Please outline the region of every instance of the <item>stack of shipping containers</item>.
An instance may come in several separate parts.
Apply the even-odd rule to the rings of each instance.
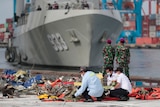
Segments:
[[[136,44],[140,45],[145,44],[159,44],[160,42],[160,0],[157,0],[157,10],[156,14],[151,14],[144,16],[143,16],[142,20],[143,18],[142,25],[142,36],[136,39]]]
[[[150,38],[154,37],[153,38],[156,37],[156,14],[152,14],[150,15],[149,16],[149,37],[152,37]]]
[[[157,33],[157,37],[160,37],[159,30],[160,32],[160,0],[157,0],[157,4],[156,7],[157,5],[156,11],[157,15],[156,16],[156,27]]]
[[[0,43],[2,43],[4,39],[4,32],[6,32],[6,29],[5,24],[0,24]]]
[[[8,18],[7,20],[6,18],[6,29],[5,36],[3,41],[4,43],[8,43],[9,38],[12,36],[13,32],[13,22],[12,18]]]
[[[6,18],[6,23],[4,24],[0,24],[0,43],[8,43],[8,39],[10,38],[13,33],[12,20],[12,18],[8,18],[7,20]]]
[[[160,14],[157,14],[156,17],[156,36],[160,38]]]
[[[125,14],[122,16],[123,22],[123,29],[126,30],[135,30],[136,28],[135,19],[135,15],[133,14]]]
[[[148,16],[143,16],[142,20],[143,18],[142,23],[142,37],[148,37],[149,35],[149,27],[148,20]]]
[[[158,44],[159,43],[159,39],[156,34],[156,30],[157,32],[156,27],[156,14],[153,14],[149,15],[149,36],[151,41],[152,42],[148,44]]]
[[[157,19],[157,14],[151,14],[147,16],[143,16],[142,20],[143,18],[142,25],[142,37],[140,37],[136,39],[136,43],[137,45],[150,44],[158,44],[160,40],[159,39],[158,34],[157,36],[158,29],[160,30],[158,27],[157,22],[158,22]]]

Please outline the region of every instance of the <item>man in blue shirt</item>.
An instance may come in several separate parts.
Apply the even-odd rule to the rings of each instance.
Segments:
[[[97,101],[101,101],[102,100],[103,92],[104,94],[104,89],[100,80],[96,75],[95,73],[89,70],[87,70],[87,67],[80,67],[80,73],[82,77],[82,82],[81,86],[73,96],[74,97],[76,97],[80,95],[83,95],[84,99],[85,97],[85,102],[93,102],[93,100],[91,96],[96,97],[97,99]]]

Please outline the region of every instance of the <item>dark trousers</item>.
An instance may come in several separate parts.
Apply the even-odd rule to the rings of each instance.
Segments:
[[[127,90],[120,88],[119,89],[111,90],[110,91],[110,97],[118,97],[119,98],[124,97],[128,97],[129,92]]]
[[[89,92],[86,87],[86,90],[82,93],[83,97],[87,100],[88,99],[92,99],[92,97],[87,93]],[[97,98],[96,96],[97,100],[101,100],[103,97],[103,93],[102,96],[98,97]]]
[[[86,87],[86,90],[82,93],[83,97],[87,100],[88,99],[92,99],[90,95],[87,93],[89,92]]]

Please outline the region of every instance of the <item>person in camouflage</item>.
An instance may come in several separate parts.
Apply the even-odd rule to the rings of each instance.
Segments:
[[[115,49],[111,44],[112,41],[109,39],[105,42],[107,43],[104,47],[102,52],[103,54],[104,62],[104,66],[103,67],[105,68],[109,66],[112,67],[114,67],[114,61],[115,53]],[[102,73],[105,75],[105,72]]]
[[[128,47],[124,46],[125,40],[122,38],[121,37],[119,44],[116,48],[115,55],[116,59],[116,63],[117,63],[119,67],[123,68],[123,72],[129,79],[129,66],[128,66],[130,62],[130,51]]]

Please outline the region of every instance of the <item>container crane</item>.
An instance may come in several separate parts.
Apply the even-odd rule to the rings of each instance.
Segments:
[[[114,7],[114,8],[119,10],[121,14],[121,16],[125,16],[124,15],[127,17],[129,16],[126,14],[134,14],[135,16],[135,23],[136,27],[135,30],[123,30],[120,35],[118,39],[117,38],[117,42],[118,42],[120,38],[127,38],[129,44],[130,43],[135,43],[136,39],[136,37],[140,37],[142,33],[142,16],[141,11],[143,0],[102,0],[103,4],[105,4],[106,3],[112,4],[110,3],[112,3]],[[106,7],[103,5],[103,9],[105,7],[106,9],[107,7],[108,9],[107,4],[106,5]]]
[[[142,34],[142,13],[141,15],[142,2],[144,1],[140,0],[133,0],[133,2],[130,0],[131,1],[127,0],[125,1],[123,0],[118,0],[116,6],[118,10],[120,10],[121,15],[126,14],[134,14],[135,16],[135,26],[136,24],[135,28],[136,26],[135,30],[123,30],[120,35],[117,41],[119,41],[120,38],[127,38],[128,43],[134,43],[136,42],[136,38],[141,36]],[[116,3],[115,1],[114,3]]]

